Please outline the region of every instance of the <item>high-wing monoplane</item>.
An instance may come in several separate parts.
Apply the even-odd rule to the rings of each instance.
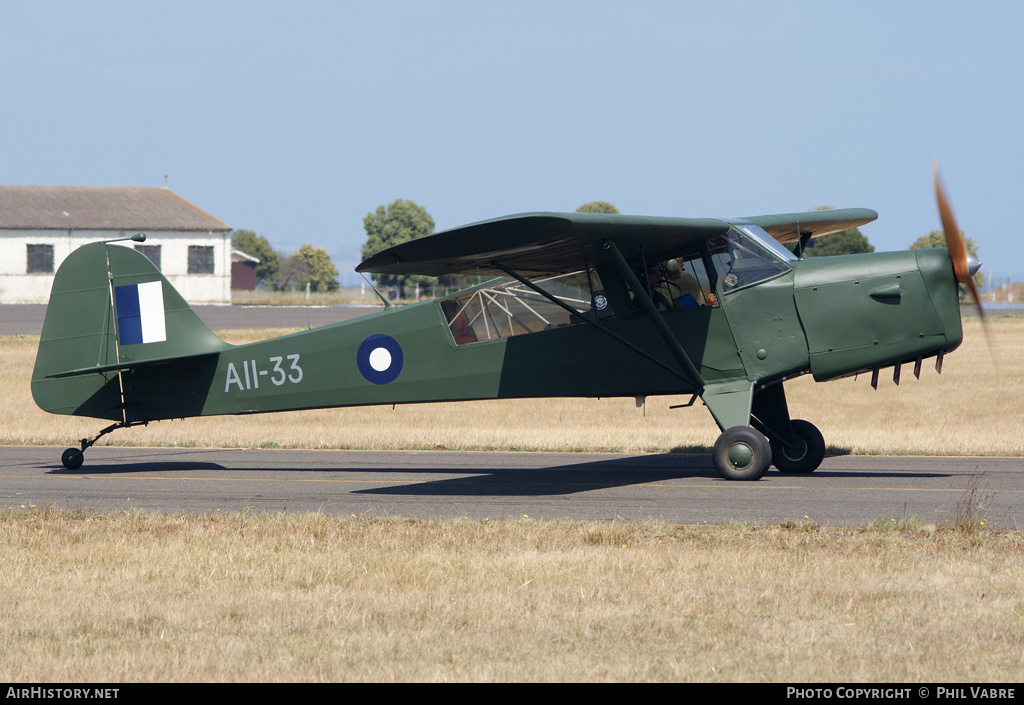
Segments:
[[[216,337],[146,257],[120,242],[99,242],[80,247],[65,260],[55,277],[32,379],[33,399],[45,411],[111,420],[112,424],[63,453],[62,462],[69,470],[82,466],[85,450],[111,431],[165,419],[345,406],[532,397],[637,397],[685,394],[704,403],[722,432],[713,448],[713,464],[725,479],[758,480],[772,463],[782,472],[806,473],[816,470],[826,453],[823,435],[808,421],[790,419],[784,388],[787,381],[809,372],[818,382],[868,372],[874,385],[882,368],[893,368],[895,382],[905,364],[919,376],[923,359],[941,358],[962,342],[957,281],[975,290],[961,235],[935,178],[948,248],[799,259],[810,239],[868,223],[878,216],[869,209],[842,209],[722,220],[592,214],[531,213],[505,217],[457,228],[382,250],[359,265],[356,271],[403,275],[478,274],[496,278],[447,296],[261,342],[232,346]]]

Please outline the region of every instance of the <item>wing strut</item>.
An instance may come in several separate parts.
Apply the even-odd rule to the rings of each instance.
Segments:
[[[688,383],[693,383],[692,379],[673,367],[666,364],[638,346],[586,316],[580,316],[579,312],[530,281],[499,263],[494,262],[490,265],[498,269],[548,300],[569,312],[572,316],[577,316],[583,321],[593,326],[616,341]],[[704,386],[702,382],[698,387]]]
[[[656,329],[663,338],[674,356],[683,368],[688,379],[698,389],[703,389],[705,385],[704,381],[696,368],[658,311],[650,296],[634,274],[623,256],[612,240],[606,238],[603,245],[611,251],[615,265],[632,290],[636,298],[640,302]]]

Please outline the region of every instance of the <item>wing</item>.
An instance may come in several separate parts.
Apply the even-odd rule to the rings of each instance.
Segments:
[[[571,213],[529,213],[504,217],[463,226],[394,246],[373,255],[358,266],[355,271],[397,275],[420,274],[434,276],[449,274],[502,275],[500,265],[526,276],[571,272],[611,262],[611,255],[604,245],[605,240],[612,240],[628,260],[638,259],[642,252],[651,262],[678,254],[689,246],[724,233],[731,227],[726,220]],[[816,237],[858,226],[876,219],[878,214],[868,209],[836,209],[801,213],[750,217],[743,220],[759,225],[781,243],[795,242],[799,237]]]
[[[748,217],[744,219],[759,226],[782,244],[795,242],[802,238],[805,240],[847,230],[874,221],[879,215],[873,210],[861,208],[852,209],[834,209],[785,214]]]
[[[612,240],[627,259],[638,258],[642,249],[650,261],[675,254],[689,246],[727,231],[730,225],[722,220],[570,213],[531,213],[504,217],[468,225],[407,242],[379,252],[360,264],[355,271],[398,275],[417,274],[436,276],[447,274],[471,274],[502,275],[499,264],[526,276],[570,272],[611,262],[612,254],[603,246],[606,239]]]

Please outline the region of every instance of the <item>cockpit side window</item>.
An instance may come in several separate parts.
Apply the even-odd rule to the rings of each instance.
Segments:
[[[584,316],[602,316],[607,306],[596,272],[591,271],[533,279],[533,283],[567,305],[577,313],[571,313],[519,282],[506,280],[493,285],[480,287],[441,301],[440,306],[456,344],[460,345],[538,332],[564,326],[582,323]]]
[[[790,267],[774,250],[762,245],[759,241],[745,235],[734,228],[729,230],[726,234],[708,241],[708,248],[724,293],[757,283],[787,271]]]

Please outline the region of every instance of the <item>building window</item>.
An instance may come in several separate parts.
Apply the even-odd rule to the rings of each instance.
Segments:
[[[161,245],[136,245],[135,250],[148,258],[159,271],[161,268]]]
[[[47,244],[27,244],[27,264],[26,271],[30,274],[52,274],[54,271],[54,246]]]
[[[210,246],[188,246],[188,268],[187,270],[189,274],[214,274],[214,247]]]

